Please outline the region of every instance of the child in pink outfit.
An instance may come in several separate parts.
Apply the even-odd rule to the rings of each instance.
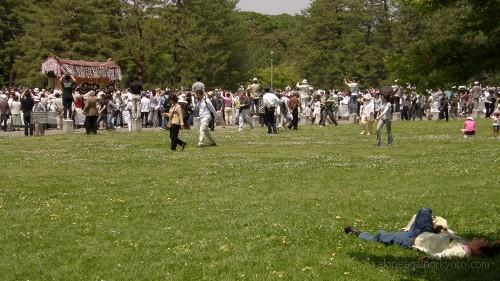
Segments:
[[[466,121],[464,123],[464,128],[462,129],[461,130],[464,135],[464,138],[471,137],[476,134],[475,133],[476,129],[476,125],[474,119],[471,117],[467,117]]]

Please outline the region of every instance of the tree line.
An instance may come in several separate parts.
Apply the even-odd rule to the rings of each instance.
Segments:
[[[365,87],[389,83],[396,79],[422,87],[444,86],[476,80],[492,83],[500,83],[500,24],[500,0],[316,0],[300,15],[285,15],[272,16],[236,10],[238,0],[4,0],[0,3],[0,82],[4,84],[18,84],[41,87],[46,83],[46,78],[40,74],[41,63],[52,54],[71,59],[101,61],[111,58],[121,65],[125,84],[138,72],[148,86],[188,87],[197,77],[201,77],[209,87],[220,87],[234,89],[256,76],[269,86],[272,60],[274,87],[283,87],[306,77],[316,87],[343,87],[343,77],[357,77]]]

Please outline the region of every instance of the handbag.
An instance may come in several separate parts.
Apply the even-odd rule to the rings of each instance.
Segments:
[[[170,118],[168,122],[165,126],[166,129],[170,129],[172,125]]]
[[[211,118],[211,120],[208,125],[208,127],[212,130],[216,129],[215,128],[215,117],[213,113],[209,110]],[[207,109],[208,109],[208,105],[206,101],[206,99],[204,99]]]
[[[167,128],[165,129],[170,129],[172,125],[172,120],[173,118],[169,118],[169,120],[165,127]],[[172,117],[173,117],[174,114],[176,114],[176,109],[175,106],[173,110]]]

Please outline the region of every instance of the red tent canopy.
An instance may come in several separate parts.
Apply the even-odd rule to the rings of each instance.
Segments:
[[[76,79],[78,83],[91,82],[103,84],[122,79],[121,70],[118,64],[110,59],[105,62],[77,61],[77,60],[63,59],[56,56],[51,56],[42,65],[42,73],[48,75],[52,72],[57,78],[67,74],[71,75]]]

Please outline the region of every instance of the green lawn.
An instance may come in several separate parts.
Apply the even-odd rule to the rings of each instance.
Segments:
[[[56,135],[43,137],[1,138],[0,235],[0,280],[451,280],[499,280],[500,259],[467,259],[463,261],[440,261],[422,270],[419,260],[423,253],[362,241],[342,233],[343,226],[352,224],[364,230],[396,230],[404,226],[420,207],[431,207],[436,214],[447,218],[451,228],[464,237],[500,238],[500,189],[499,172],[500,140],[491,139],[490,120],[479,120],[479,134],[473,139],[463,139],[459,132],[463,121],[437,122],[393,123],[395,143],[392,147],[375,147],[375,137],[359,136],[360,128],[353,125],[322,128],[309,126],[269,136],[262,128],[239,133],[232,129],[220,130],[214,135],[220,146],[196,149],[197,131],[182,131],[180,136],[190,144],[184,152],[170,152],[166,132],[119,133],[102,133],[96,136],[76,135]]]

